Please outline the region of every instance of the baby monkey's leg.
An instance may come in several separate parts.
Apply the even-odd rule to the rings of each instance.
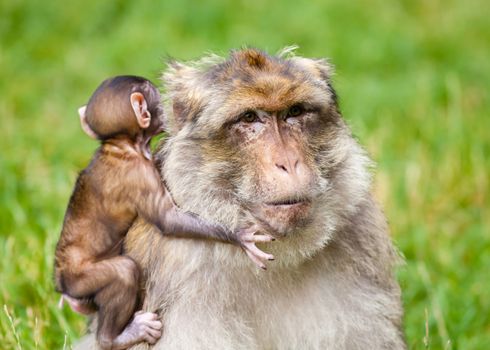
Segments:
[[[147,341],[153,344],[161,335],[161,330],[162,324],[156,320],[157,315],[152,313],[137,314],[133,320],[128,324],[129,320],[134,313],[137,301],[137,295],[139,287],[139,271],[138,267],[134,261],[128,257],[121,256],[113,259],[120,259],[111,269],[116,272],[115,278],[101,290],[97,292],[94,299],[99,308],[97,336],[100,346],[104,349],[125,349],[142,341]]]
[[[142,341],[153,343],[161,336],[160,330],[163,324],[156,320],[156,315],[152,313],[138,314],[128,326],[128,323],[135,311],[139,286],[139,268],[133,260],[125,255],[112,258],[93,263],[87,264],[81,269],[68,275],[64,274],[65,293],[72,298],[79,299],[94,296],[94,301],[98,308],[98,316],[97,339],[102,349],[124,349]]]

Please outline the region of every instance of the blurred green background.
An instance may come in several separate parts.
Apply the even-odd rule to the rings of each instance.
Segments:
[[[59,234],[64,212],[77,172],[85,166],[97,145],[81,132],[76,111],[105,77],[117,74],[138,74],[156,80],[167,56],[190,60],[210,51],[226,54],[229,49],[249,45],[275,52],[286,45],[299,44],[299,54],[312,57],[329,57],[336,68],[335,85],[341,98],[341,108],[355,134],[378,163],[374,190],[389,219],[394,240],[406,258],[406,265],[398,269],[405,309],[405,330],[410,349],[490,349],[490,210],[489,206],[490,134],[490,4],[487,0],[463,1],[448,0],[359,2],[342,0],[301,2],[296,0],[275,1],[245,0],[224,2],[179,0],[167,1],[42,1],[0,0],[0,348],[45,349],[68,348],[85,329],[84,319],[67,310],[58,311],[51,278],[54,247]]]

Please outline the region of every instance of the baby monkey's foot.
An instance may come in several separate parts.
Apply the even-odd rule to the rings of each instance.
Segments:
[[[256,234],[261,228],[257,225],[252,225],[251,227],[239,230],[237,234],[239,244],[244,250],[248,256],[256,265],[262,269],[266,270],[265,261],[269,261],[274,260],[274,255],[266,253],[259,249],[255,244],[257,243],[270,242],[276,239],[267,234]]]
[[[112,349],[125,349],[140,342],[145,341],[151,344],[155,344],[162,334],[162,324],[158,319],[158,315],[154,313],[139,311],[135,313],[133,320],[126,326],[126,327],[120,335],[115,338],[112,344]]]
[[[79,299],[71,297],[70,296],[66,294],[62,294],[58,306],[60,309],[63,307],[64,301],[66,301],[72,310],[80,314],[85,315],[89,315],[97,311],[97,310],[93,302],[87,299]]]

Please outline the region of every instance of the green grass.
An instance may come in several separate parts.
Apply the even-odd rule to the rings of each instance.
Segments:
[[[0,349],[47,349],[69,347],[84,330],[84,319],[66,310],[58,311],[52,281],[53,253],[67,201],[77,173],[87,162],[96,145],[80,131],[76,111],[103,78],[115,74],[136,73],[156,80],[167,56],[190,60],[208,51],[226,53],[229,48],[252,45],[274,52],[287,45],[299,44],[302,56],[329,57],[338,69],[335,79],[343,113],[357,136],[378,163],[375,191],[387,214],[395,241],[406,258],[406,265],[398,270],[405,309],[405,332],[411,349],[490,349],[490,188],[490,44],[490,3],[485,0],[466,2],[451,0],[354,2],[350,1],[281,1],[246,0],[233,2],[180,0],[170,1],[39,1],[5,0],[0,4]]]

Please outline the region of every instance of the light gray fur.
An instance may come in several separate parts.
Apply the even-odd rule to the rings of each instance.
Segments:
[[[320,156],[330,165],[318,186],[322,193],[314,204],[315,218],[308,226],[272,243],[261,245],[265,251],[273,253],[276,260],[268,265],[268,271],[259,271],[237,247],[213,242],[167,238],[162,238],[156,230],[140,222],[133,228],[138,234],[129,246],[130,253],[148,272],[145,309],[160,312],[163,324],[163,336],[153,348],[159,350],[180,349],[406,349],[401,328],[402,312],[399,287],[393,275],[398,256],[391,243],[384,216],[370,195],[370,161],[345,125],[326,152]],[[241,221],[241,209],[230,189],[213,186],[215,171],[226,165],[226,161],[218,159],[203,166],[198,141],[191,140],[192,128],[175,129],[158,153],[165,160],[162,172],[175,200],[183,209],[195,212],[207,219],[234,227]],[[171,68],[164,77],[171,100],[175,88],[187,83],[201,86],[198,66],[186,66],[194,75],[188,77]],[[75,349],[94,349],[94,336],[88,335]],[[202,112],[202,118],[213,113],[212,106]],[[134,349],[147,349],[148,344],[140,344]],[[171,119],[171,109],[167,107],[166,115]],[[206,94],[197,88],[195,94]]]

